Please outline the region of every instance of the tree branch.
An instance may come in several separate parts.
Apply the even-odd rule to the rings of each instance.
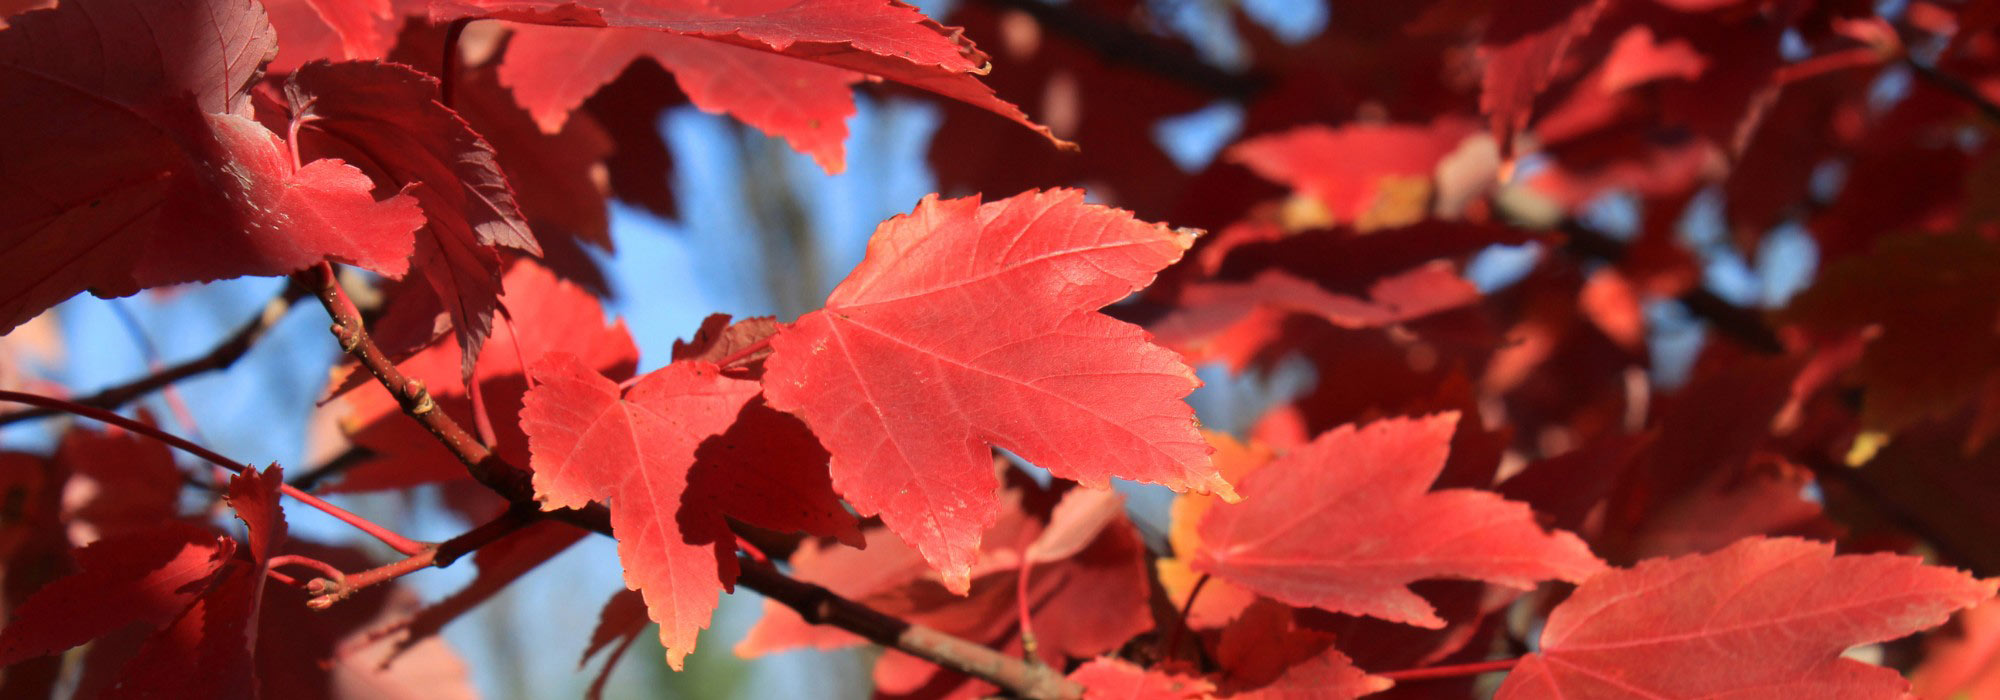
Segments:
[[[204,373],[228,368],[249,351],[260,338],[281,320],[293,303],[305,296],[304,290],[288,285],[285,291],[267,303],[259,315],[242,325],[225,340],[200,357],[165,368],[121,385],[110,387],[89,396],[71,399],[74,404],[113,410],[184,379]],[[0,415],[0,426],[57,415],[63,411],[43,407]]]
[[[817,585],[790,578],[769,565],[740,556],[741,574],[737,582],[791,608],[811,623],[832,625],[911,655],[994,684],[1019,697],[1051,700],[1081,698],[1082,688],[1053,669],[1027,663],[996,650],[930,628],[886,615]],[[367,333],[357,309],[339,285],[330,265],[322,264],[297,274],[298,281],[318,297],[334,321],[331,329],[344,351],[352,355],[395,397],[401,406],[461,461],[476,480],[515,504],[535,503],[529,473],[495,455],[437,407],[421,383],[404,375],[377,347]],[[598,504],[582,509],[565,509],[544,514],[608,536],[612,534],[608,511]]]
[[[1266,88],[1269,81],[1265,76],[1237,74],[1209,64],[1184,46],[1077,10],[1074,6],[1030,0],[984,0],[986,4],[1027,14],[1046,30],[1078,41],[1107,63],[1132,67],[1217,97],[1238,100],[1247,100]]]

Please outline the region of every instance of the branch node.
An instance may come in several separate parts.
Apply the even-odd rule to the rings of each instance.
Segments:
[[[359,346],[361,339],[359,334],[353,332],[342,323],[336,322],[330,326],[330,330],[337,339],[344,354],[353,354]]]

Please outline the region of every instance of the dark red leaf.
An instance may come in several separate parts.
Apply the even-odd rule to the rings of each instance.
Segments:
[[[1546,579],[1581,580],[1604,566],[1578,538],[1568,532],[1544,532],[1527,507],[1486,491],[1462,489],[1427,491],[1445,464],[1456,412],[1419,419],[1395,419],[1330,431],[1308,446],[1253,472],[1245,481],[1245,502],[1213,508],[1200,524],[1204,547],[1195,554],[1194,567],[1281,601],[1433,628],[1445,626],[1429,604],[1406,588],[1410,581],[1444,577],[1471,578],[1524,589]]]
[[[450,313],[462,351],[461,373],[469,380],[483,343],[492,332],[492,318],[500,291],[500,246],[539,255],[542,250],[530,231],[490,145],[456,113],[438,102],[437,79],[396,64],[372,62],[313,63],[294,72],[284,88],[304,149],[340,155],[361,166],[390,187],[407,188],[422,204],[429,226],[419,240],[414,264]]]
[[[109,1],[90,4],[62,3],[56,9],[19,16],[0,37],[0,92],[10,96],[4,122],[10,146],[0,161],[0,205],[0,248],[16,267],[0,276],[0,329],[10,329],[49,306],[88,288],[110,296],[146,287],[247,275],[282,275],[326,259],[355,263],[397,277],[406,269],[410,232],[420,223],[413,199],[399,196],[377,203],[362,173],[337,161],[315,161],[298,168],[280,138],[245,117],[248,88],[275,45],[261,6],[251,0],[177,0],[166,2]],[[48,46],[96,46],[101,53],[86,62]]]
[[[80,571],[53,582],[23,602],[0,633],[0,666],[67,649],[135,622],[158,626],[174,621],[226,565],[234,551],[234,541],[214,535],[196,526],[170,521],[155,528],[97,542],[75,553]]]

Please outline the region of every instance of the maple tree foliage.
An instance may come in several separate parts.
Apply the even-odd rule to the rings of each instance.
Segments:
[[[1394,3],[1178,3],[1171,0],[965,0],[942,17],[894,0],[0,0],[0,427],[55,417],[0,437],[0,697],[470,697],[481,674],[441,634],[594,534],[613,538],[624,590],[527,623],[588,631],[585,648],[533,657],[607,659],[586,693],[604,694],[619,656],[657,636],[663,663],[881,645],[868,677],[875,696],[917,698],[2000,698],[2000,517],[2000,207],[2000,4],[1986,0],[1418,0]],[[881,155],[849,133],[882,102],[926,104],[939,118],[928,156],[939,189],[879,222],[853,269],[789,317],[712,315],[671,342],[605,311],[683,299],[620,299],[612,204],[685,219],[691,236],[716,235],[678,203],[663,115],[689,108],[727,117],[832,175]],[[56,380],[71,296],[185,295],[176,286],[245,277],[290,277],[290,286],[215,350],[89,394]],[[277,345],[320,396],[292,416],[322,427],[307,463],[255,467],[209,449],[176,385]],[[425,494],[394,503],[466,528],[440,542],[420,542],[345,506],[370,493]],[[333,321],[320,355],[266,339],[308,297]],[[762,614],[740,640],[715,640],[717,609],[741,588],[764,595]],[[453,593],[428,600],[401,581],[442,565],[476,568]],[[326,519],[372,545],[323,542]],[[783,176],[752,165],[742,175],[774,190]]]

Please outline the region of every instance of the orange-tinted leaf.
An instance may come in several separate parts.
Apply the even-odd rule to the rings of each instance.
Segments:
[[[1332,223],[1351,223],[1362,219],[1393,196],[1397,183],[1422,182],[1426,196],[1436,165],[1475,129],[1470,123],[1447,119],[1428,126],[1355,124],[1342,127],[1308,126],[1245,140],[1230,148],[1229,157],[1269,180],[1286,184],[1324,205]]]
[[[1849,647],[1893,639],[1943,623],[1952,612],[1991,599],[1996,586],[1951,569],[1923,565],[1920,559],[1884,554],[1834,556],[1833,545],[1802,540],[1749,538],[1715,554],[1643,561],[1635,568],[1606,571],[1587,581],[1549,614],[1538,653],[1522,659],[1497,694],[1501,700],[1558,696],[1572,698],[1814,697],[1819,698],[1903,698],[1910,685],[1896,671],[1840,657]]]
[[[1208,494],[1178,494],[1171,507],[1168,540],[1173,556],[1156,559],[1155,566],[1158,579],[1177,608],[1186,608],[1188,597],[1203,574],[1195,572],[1191,564],[1196,555],[1203,547],[1199,526],[1207,513],[1221,502],[1218,497]],[[1211,577],[1188,613],[1186,623],[1195,628],[1221,628],[1256,600],[1256,595],[1225,579]],[[1233,484],[1240,484],[1253,471],[1266,465],[1275,457],[1271,448],[1254,440],[1245,445],[1224,433],[1204,431],[1204,436],[1214,448],[1213,461],[1222,477]]]
[[[1434,629],[1445,624],[1429,604],[1406,588],[1409,583],[1428,578],[1468,578],[1526,589],[1545,579],[1581,580],[1604,566],[1574,534],[1544,532],[1526,506],[1483,490],[1459,489],[1428,492],[1444,465],[1458,413],[1448,412],[1421,419],[1390,419],[1360,427],[1346,426],[1322,435],[1309,445],[1252,473],[1244,482],[1245,502],[1212,508],[1199,526],[1204,546],[1195,554],[1194,567],[1292,605],[1365,615]]]
[[[282,74],[291,72],[305,63],[317,59],[338,59],[361,60],[382,58],[393,42],[393,27],[389,21],[395,14],[391,0],[261,0],[271,15],[271,22],[277,33],[279,52],[270,67],[271,73]]]
[[[1111,657],[1103,657],[1088,662],[1070,674],[1069,679],[1084,686],[1084,700],[1183,700],[1206,697],[1214,691],[1214,685],[1203,679],[1152,669],[1143,669],[1123,660]]]
[[[2000,603],[1989,601],[1958,613],[1955,634],[1932,637],[1928,642],[1923,662],[1911,673],[1914,695],[1924,698],[1979,698],[2000,696]]]
[[[1478,301],[1478,289],[1455,272],[1451,263],[1441,261],[1377,280],[1371,287],[1367,300],[1332,292],[1280,270],[1266,271],[1247,283],[1203,283],[1192,285],[1182,293],[1180,309],[1148,327],[1166,344],[1196,355],[1215,345],[1229,346],[1226,336],[1253,331],[1245,327],[1269,323],[1259,312],[1308,313],[1345,328],[1378,327],[1414,319]],[[1227,359],[1240,361],[1240,356],[1223,353]]]
[[[1112,476],[1165,484],[1174,489],[1233,493],[1210,465],[1190,409],[1181,399],[1199,382],[1173,352],[1149,343],[1145,331],[1096,312],[1144,285],[1193,241],[1191,234],[1137,221],[1123,211],[1085,204],[1079,190],[1033,192],[982,205],[977,198],[923,200],[913,214],[884,222],[871,241],[868,256],[833,292],[825,306],[772,338],[773,354],[766,360],[765,393],[773,406],[802,416],[831,454],[834,487],[863,515],[881,514],[887,524],[924,554],[955,592],[967,591],[981,532],[997,515],[996,486],[987,444],[1002,446],[1063,477],[1102,489]]]
[[[1603,90],[1614,92],[1655,80],[1672,78],[1687,79],[1697,78],[1707,69],[1709,61],[1685,40],[1676,38],[1660,39],[1646,25],[1637,25],[1628,28],[1621,34],[1607,56],[1599,84]]]
[[[1388,679],[1370,675],[1353,665],[1352,661],[1330,647],[1325,652],[1289,667],[1286,671],[1270,684],[1229,696],[1246,700],[1349,700],[1390,689],[1394,683]]]
[[[702,360],[719,364],[748,350],[736,363],[747,366],[756,363],[769,355],[768,343],[762,350],[751,350],[752,346],[764,341],[782,329],[780,325],[773,317],[750,317],[732,324],[728,314],[713,314],[704,320],[694,335],[687,341],[675,340],[671,356],[675,360]]]

